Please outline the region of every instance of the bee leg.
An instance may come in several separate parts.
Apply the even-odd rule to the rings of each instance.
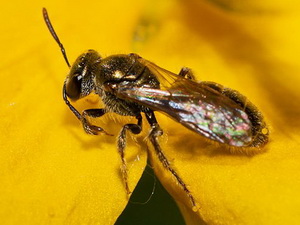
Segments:
[[[195,78],[190,68],[186,67],[183,67],[180,71],[178,75],[191,80],[195,80]]]
[[[139,134],[141,132],[142,128],[142,118],[141,114],[138,114],[136,117],[138,121],[138,124],[125,124],[121,130],[121,131],[118,137],[118,144],[117,142],[118,147],[118,151],[121,157],[122,163],[121,167],[121,171],[125,186],[128,196],[131,192],[128,185],[128,181],[127,166],[126,161],[124,156],[126,144],[126,132],[128,129],[131,133],[135,134]]]
[[[90,123],[87,119],[87,117],[92,117],[97,118],[95,117],[100,117],[105,114],[105,110],[103,109],[86,109],[88,110],[84,110],[81,116],[81,121],[84,129],[86,133],[94,135],[98,135],[100,133],[104,133],[104,134],[112,136],[112,134],[110,134],[103,130],[103,128],[90,124]]]
[[[150,132],[149,137],[150,141],[154,147],[154,148],[159,159],[162,164],[173,176],[184,191],[187,195],[192,205],[193,209],[196,209],[196,202],[193,196],[185,183],[177,173],[171,166],[169,161],[162,150],[159,143],[158,138],[160,136],[164,133],[158,124],[153,111],[150,112],[146,113],[145,113],[148,121],[152,128]]]
[[[105,110],[103,109],[89,109],[82,112],[84,113],[80,114],[78,111],[69,101],[67,96],[66,89],[66,81],[63,86],[63,99],[69,108],[74,114],[82,123],[84,129],[86,133],[94,135],[98,135],[100,133],[104,133],[111,136],[113,135],[109,134],[106,132],[100,127],[92,125],[89,123],[86,117],[90,116],[91,117],[100,117],[105,114]]]

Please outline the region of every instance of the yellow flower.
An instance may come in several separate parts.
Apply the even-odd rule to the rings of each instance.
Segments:
[[[0,224],[114,224],[128,203],[120,171],[121,160],[116,148],[115,137],[86,135],[80,124],[64,104],[61,94],[62,85],[68,69],[42,18],[41,9],[47,7],[54,26],[67,51],[69,60],[73,61],[84,50],[92,48],[99,51],[104,57],[113,54],[134,52],[166,69],[176,72],[184,65],[192,68],[198,79],[214,81],[240,91],[262,110],[270,129],[270,140],[262,153],[252,156],[232,154],[209,145],[204,148],[200,137],[165,116],[156,113],[159,122],[166,134],[161,140],[163,149],[175,169],[191,190],[200,209],[194,213],[186,196],[174,179],[162,166],[150,147],[148,154],[156,175],[177,203],[187,224],[295,224],[299,221],[300,195],[299,170],[300,89],[299,62],[300,18],[299,14],[300,4],[292,1],[246,1],[242,4],[237,1],[198,1],[194,0],[184,1],[117,1],[71,2],[51,1],[43,3],[14,1],[4,3],[0,16],[1,23],[1,99],[0,204]],[[147,144],[144,140],[150,127],[144,122],[144,134],[129,139],[126,154],[129,170],[129,186],[133,191],[143,172],[147,159]],[[97,121],[109,132],[116,135],[126,120],[118,116],[109,116]],[[79,110],[98,106],[95,95],[74,103]],[[160,213],[153,211],[149,215]]]

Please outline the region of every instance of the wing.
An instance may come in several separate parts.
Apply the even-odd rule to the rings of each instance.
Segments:
[[[157,111],[161,111],[186,127],[212,140],[234,146],[249,146],[252,141],[251,123],[246,112],[235,102],[221,93],[208,86],[204,83],[198,83],[182,77],[161,68],[150,62],[145,60],[147,66],[157,77],[161,85],[160,89],[155,89],[147,87],[138,87],[120,83],[117,88],[117,96],[136,102]]]

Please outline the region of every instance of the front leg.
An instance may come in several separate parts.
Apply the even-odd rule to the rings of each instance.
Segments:
[[[121,157],[122,164],[121,167],[121,171],[125,186],[128,196],[131,192],[128,185],[128,179],[127,168],[127,164],[124,156],[126,144],[126,132],[128,129],[131,133],[135,134],[139,134],[141,132],[142,128],[142,118],[141,114],[138,114],[136,117],[137,121],[138,119],[138,124],[125,124],[121,130],[121,131],[118,137],[118,151]]]
[[[94,135],[98,135],[99,133],[103,133],[107,135],[113,136],[114,135],[110,134],[103,130],[103,128],[90,124],[90,123],[87,118],[87,117],[91,117],[95,118],[100,117],[105,114],[105,110],[103,109],[86,109],[88,110],[84,110],[81,116],[81,121],[84,129],[86,133]]]
[[[191,192],[185,183],[178,174],[171,166],[169,161],[165,155],[159,143],[158,138],[159,137],[163,134],[163,132],[156,120],[155,116],[153,111],[146,113],[146,117],[148,121],[152,128],[149,135],[150,142],[151,142],[153,146],[158,158],[164,167],[165,168],[171,173],[177,182],[181,187],[187,195],[192,205],[194,211],[195,210],[196,211],[198,209],[196,205],[196,202]]]
[[[98,135],[100,133],[104,133],[107,135],[113,136],[110,134],[109,134],[106,132],[100,127],[93,125],[91,125],[87,119],[88,115],[90,117],[100,117],[105,114],[105,110],[103,109],[89,109],[82,112],[84,113],[80,114],[78,111],[69,101],[67,96],[66,89],[66,82],[64,82],[63,89],[63,98],[65,102],[69,108],[74,114],[82,123],[84,129],[86,133],[94,135]]]

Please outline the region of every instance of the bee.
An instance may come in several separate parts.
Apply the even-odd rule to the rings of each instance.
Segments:
[[[134,53],[128,54],[118,54],[103,58],[94,50],[89,50],[79,56],[73,65],[69,63],[66,52],[51,23],[45,8],[43,8],[43,17],[50,32],[62,51],[62,55],[70,69],[69,73],[63,84],[63,100],[69,108],[80,121],[86,133],[94,135],[102,133],[111,135],[103,129],[88,122],[90,117],[100,117],[107,113],[112,112],[124,116],[131,116],[137,119],[137,124],[128,123],[124,125],[117,138],[117,146],[122,162],[121,170],[127,194],[131,193],[128,184],[127,166],[124,156],[126,144],[126,133],[139,134],[142,130],[142,113],[144,114],[151,128],[148,137],[153,146],[158,158],[165,169],[169,171],[184,191],[189,199],[193,209],[197,209],[195,199],[187,185],[173,168],[161,147],[158,139],[163,133],[153,112],[158,111],[164,113],[184,126],[211,141],[227,147],[231,147],[242,151],[253,148],[260,149],[268,142],[268,129],[262,115],[254,104],[248,101],[246,97],[236,91],[213,82],[196,82],[191,70],[185,67],[177,74],[164,69]],[[86,97],[93,92],[96,93],[104,103],[105,108],[87,109],[80,113],[70,102]]]

